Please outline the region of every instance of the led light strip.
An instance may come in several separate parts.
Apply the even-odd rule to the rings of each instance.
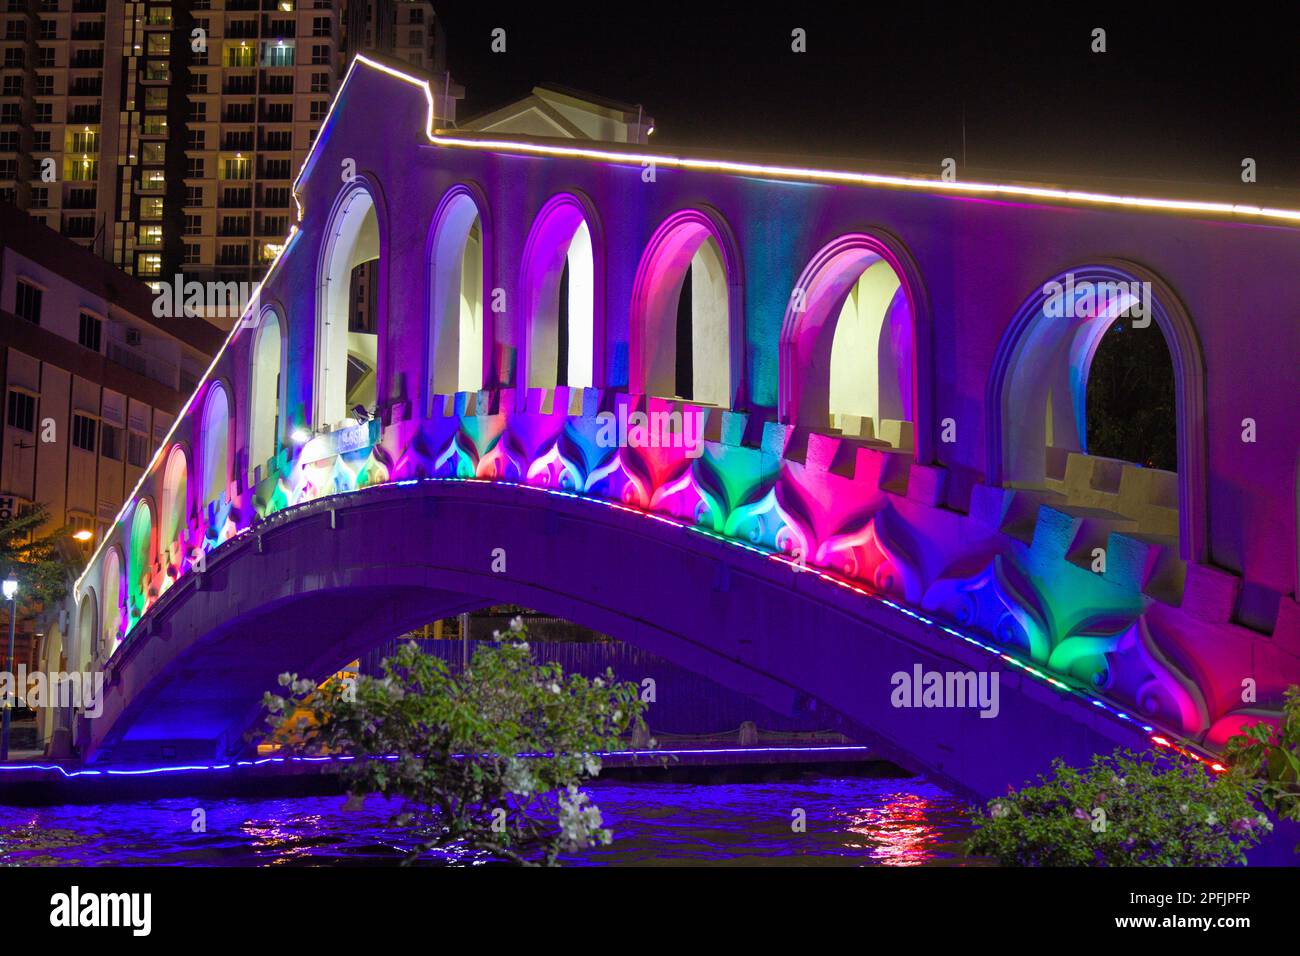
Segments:
[[[327,755],[323,756],[277,756],[221,763],[195,764],[127,769],[90,769],[70,770],[58,764],[0,764],[0,771],[29,771],[56,772],[66,780],[88,777],[134,777],[178,773],[222,771],[275,764],[308,763],[312,764],[353,762],[359,758],[351,755]],[[696,754],[719,755],[786,754],[823,753],[866,754],[873,748],[863,745],[816,745],[807,747],[757,747],[689,748],[654,750],[593,751],[593,755],[601,758],[683,756]],[[552,752],[517,753],[522,760],[554,757]],[[363,759],[394,762],[399,759],[397,755],[381,755]],[[466,759],[466,754],[454,754],[452,759]]]
[[[358,65],[363,65],[422,89],[428,105],[425,134],[431,145],[552,157],[562,157],[629,165],[651,164],[670,168],[808,182],[916,189],[940,194],[1005,196],[1017,198],[1153,210],[1220,215],[1300,223],[1300,211],[1241,204],[1188,200],[1175,200],[1033,186],[960,181],[820,169],[820,168],[706,159],[651,152],[629,152],[581,146],[562,146],[536,143],[521,139],[483,139],[437,129],[434,95],[429,81],[358,54],[353,60],[315,140],[292,186],[296,201],[300,181],[310,167],[340,99]]]

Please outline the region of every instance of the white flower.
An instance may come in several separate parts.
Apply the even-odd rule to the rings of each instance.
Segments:
[[[558,683],[552,682],[549,686],[549,688],[553,693],[558,694],[562,691]]]
[[[1217,815],[1212,812],[1207,815],[1206,821],[1207,826],[1213,826],[1217,825],[1218,821]]]
[[[513,631],[518,632],[523,629],[523,622],[521,616],[515,616],[510,622],[510,629]]]

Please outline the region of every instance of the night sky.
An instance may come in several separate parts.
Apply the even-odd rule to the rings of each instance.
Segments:
[[[1184,4],[1163,18],[1091,11],[1069,16],[1041,11],[1016,17],[990,15],[972,4],[965,14],[937,7],[888,12],[884,4],[854,4],[556,3],[494,10],[490,4],[461,2],[437,6],[448,35],[448,56],[454,77],[468,88],[460,115],[473,116],[522,96],[536,83],[550,82],[645,106],[658,122],[654,143],[915,163],[934,168],[948,155],[962,163],[962,120],[965,113],[965,168],[994,169],[1063,180],[1099,175],[1239,187],[1242,158],[1257,159],[1259,185],[1300,189],[1300,32],[1254,7],[1224,8],[1214,21],[1197,17],[1212,8]],[[492,28],[507,29],[507,53],[489,52]],[[807,29],[808,53],[791,53],[791,29]],[[1092,28],[1107,29],[1107,53],[1090,52]]]

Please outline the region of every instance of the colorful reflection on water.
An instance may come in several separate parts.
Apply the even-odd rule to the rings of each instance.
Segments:
[[[970,834],[961,800],[924,780],[814,777],[784,783],[706,784],[601,781],[589,789],[614,833],[614,844],[565,861],[577,865],[940,865],[978,863],[964,855],[962,843]],[[338,795],[287,799],[173,799],[123,804],[29,808],[0,807],[0,865],[175,865],[179,866],[392,865],[400,862],[414,839],[389,823],[397,803],[372,797],[357,808]],[[471,864],[487,862],[473,855],[449,853],[423,862]],[[196,828],[197,810],[202,810],[204,829]]]

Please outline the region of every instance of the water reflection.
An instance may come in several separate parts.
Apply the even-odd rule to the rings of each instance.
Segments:
[[[813,778],[783,783],[707,785],[693,784],[600,782],[589,789],[614,833],[614,844],[565,861],[580,865],[947,865],[974,862],[964,857],[961,844],[969,834],[960,800],[921,779]],[[398,803],[373,797],[356,807],[337,795],[290,799],[173,799],[126,804],[0,809],[0,865],[154,865],[209,866],[393,865],[401,862],[419,837],[390,825]],[[421,859],[426,865],[472,865],[487,862],[481,854],[453,850]],[[196,809],[204,810],[203,829],[194,827]],[[795,823],[800,811],[807,827],[801,832]]]

